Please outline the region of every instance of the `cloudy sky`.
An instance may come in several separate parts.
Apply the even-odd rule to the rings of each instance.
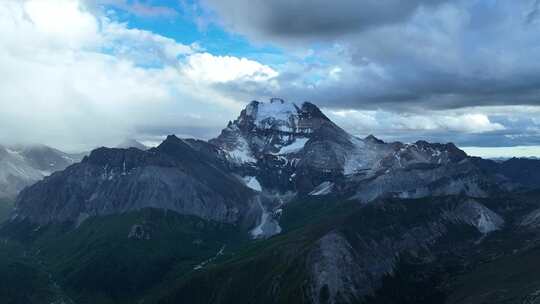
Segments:
[[[373,134],[385,140],[454,142],[475,154],[492,156],[515,155],[540,155],[540,0],[469,0],[465,1],[419,0],[206,0],[1,0],[0,8],[0,143],[43,143],[68,150],[82,150],[104,145],[113,145],[128,137],[150,142],[157,141],[166,134],[204,138],[211,138],[251,100],[264,100],[275,95],[298,103],[308,100],[320,106],[329,117],[352,133],[361,136]]]

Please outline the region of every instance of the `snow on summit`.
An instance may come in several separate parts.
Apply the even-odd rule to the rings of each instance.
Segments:
[[[249,109],[247,114],[254,116],[256,124],[260,124],[268,119],[281,120],[286,121],[292,116],[298,114],[298,107],[294,103],[286,101],[282,99],[278,98],[271,98],[270,102],[264,103],[258,103],[258,107],[256,109],[256,113],[253,113],[253,107],[248,107]]]

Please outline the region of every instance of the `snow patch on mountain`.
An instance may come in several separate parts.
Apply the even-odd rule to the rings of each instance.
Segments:
[[[227,152],[230,159],[232,161],[239,164],[248,163],[254,163],[257,161],[256,160],[253,156],[248,144],[244,138],[242,137],[238,137],[237,141],[236,146],[235,148]]]
[[[278,129],[282,131],[291,131],[288,127],[289,120],[297,116],[298,110],[297,106],[293,103],[277,98],[272,98],[269,103],[257,103],[256,109],[252,106],[248,107],[247,114],[255,118],[254,123],[259,127],[265,129],[273,127],[276,121],[284,123],[278,124]]]
[[[306,138],[296,138],[291,144],[281,147],[281,149],[275,154],[280,155],[294,153],[295,153],[303,149],[305,145],[308,141],[310,139]]]
[[[244,181],[248,187],[256,191],[262,191],[262,188],[259,182],[256,177],[252,176],[247,176],[243,178]]]

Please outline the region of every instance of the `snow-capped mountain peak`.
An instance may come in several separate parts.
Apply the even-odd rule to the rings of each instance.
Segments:
[[[209,142],[218,147],[233,166],[237,168],[242,176],[256,176],[263,189],[298,192],[307,194],[316,192],[316,187],[325,181],[332,180],[341,181],[349,186],[341,187],[338,181],[332,188],[337,191],[344,188],[368,189],[353,197],[366,201],[370,201],[398,188],[397,195],[415,197],[434,192],[430,189],[423,189],[413,192],[422,184],[427,187],[442,187],[436,183],[444,175],[448,175],[451,170],[437,169],[448,165],[457,172],[451,174],[462,175],[472,169],[467,163],[456,166],[452,166],[468,159],[467,155],[452,144],[433,144],[422,141],[410,144],[396,143],[386,143],[372,135],[363,139],[352,136],[328,119],[316,105],[306,102],[299,105],[279,98],[273,98],[267,102],[252,101],[241,112],[238,118],[229,124],[218,137]],[[483,190],[473,186],[476,182],[472,180],[445,185],[440,193],[467,191],[482,194]],[[404,176],[417,173],[419,184]],[[401,181],[394,187],[396,180]]]
[[[304,102],[299,105],[289,101],[279,98],[273,98],[266,102],[252,101],[242,110],[238,119],[231,123],[229,127],[238,127],[245,130],[247,129],[274,130],[285,132],[302,133],[312,133],[314,125],[312,120],[316,119],[330,122],[330,120],[322,113],[318,107],[308,102]]]
[[[299,106],[292,102],[286,101],[280,98],[273,98],[268,102],[251,101],[241,112],[239,117],[228,125],[217,138],[210,141],[225,150],[231,160],[238,163],[255,163],[263,154],[287,154],[299,151],[312,136],[316,130],[325,124],[332,124],[315,105],[303,103]]]
[[[269,103],[264,103],[256,101],[251,102],[246,108],[246,115],[254,120],[255,124],[260,127],[271,126],[273,121],[282,121],[286,122],[298,116],[299,109],[294,103],[285,101],[279,98],[272,98]]]

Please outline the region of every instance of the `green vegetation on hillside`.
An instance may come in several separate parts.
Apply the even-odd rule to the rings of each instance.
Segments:
[[[50,303],[54,298],[54,289],[49,279],[48,274],[43,271],[35,258],[28,253],[24,248],[15,242],[0,239],[0,292],[1,302],[7,304],[20,304],[24,303],[31,304]]]
[[[410,200],[391,199],[363,206],[357,202],[326,198],[309,198],[285,204],[281,219],[282,233],[266,240],[250,240],[246,228],[204,220],[168,211],[149,209],[118,215],[89,218],[77,227],[73,224],[38,226],[21,222],[4,225],[0,230],[0,281],[11,281],[0,290],[7,303],[40,303],[38,299],[64,300],[68,304],[70,299],[77,303],[232,303],[307,303],[310,285],[309,256],[321,238],[330,232],[339,232],[353,248],[366,250],[364,243],[379,240],[398,241],[407,233],[430,226],[441,218],[441,212],[466,199],[461,197],[439,197]],[[394,271],[384,276],[374,296],[363,299],[366,304],[397,303],[441,303],[448,299],[449,303],[475,303],[487,299],[493,302],[511,297],[489,296],[489,288],[509,286],[512,290],[506,295],[526,293],[527,297],[540,287],[540,282],[535,279],[537,267],[513,267],[517,258],[530,264],[540,260],[532,241],[537,234],[516,229],[514,223],[539,206],[540,193],[526,193],[516,196],[478,200],[495,211],[506,216],[506,229],[483,236],[473,226],[446,223],[442,238],[412,253],[400,252]],[[14,282],[8,278],[19,275]],[[31,286],[27,293],[25,285]]]
[[[147,209],[142,211],[119,215],[113,215],[88,219],[77,228],[71,225],[53,225],[46,227],[26,227],[25,223],[13,224],[3,228],[2,234],[19,235],[19,240],[26,243],[27,247],[52,275],[76,303],[132,303],[136,299],[149,292],[157,283],[192,273],[195,267],[202,262],[215,256],[222,248],[224,253],[246,240],[247,234],[235,226],[202,220],[198,218],[160,210]]]
[[[471,271],[457,277],[453,282],[453,290],[447,302],[449,304],[457,303],[464,304],[487,303],[537,303],[540,299],[540,256],[540,247],[536,247],[524,252],[513,255],[506,256],[480,265]]]

